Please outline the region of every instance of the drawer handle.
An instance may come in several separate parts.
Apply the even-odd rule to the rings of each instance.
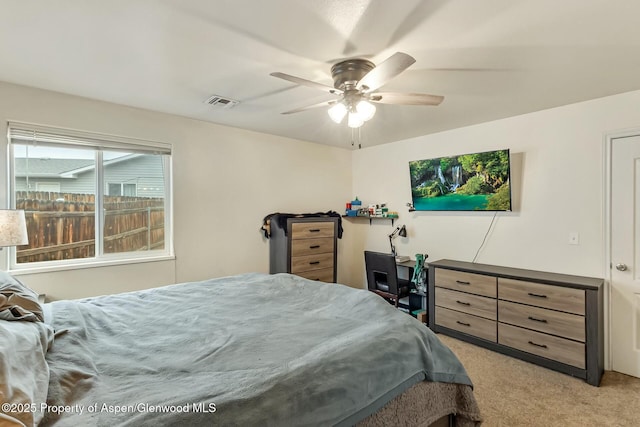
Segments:
[[[308,263],[311,265],[321,264],[320,263],[320,261],[312,261]]]
[[[472,305],[470,303],[457,300],[456,301],[457,303],[463,305],[468,306]]]
[[[470,327],[471,325],[469,323],[465,323],[460,321],[456,321],[456,323],[457,323],[464,326]]]
[[[320,245],[313,245],[308,248],[310,249],[315,249],[320,248]]]
[[[528,319],[534,321],[543,323],[547,323],[549,322],[545,319],[540,319],[530,316],[529,315]]]
[[[456,280],[456,283],[463,285],[471,285],[471,283],[467,281],[464,281]]]
[[[547,296],[545,295],[530,293],[528,293],[528,295],[533,297],[540,298],[547,298]]]
[[[547,345],[542,344],[538,344],[532,341],[528,341],[528,343],[534,346],[542,348],[548,348]]]
[[[309,229],[309,232],[313,232],[312,233],[316,232],[320,232],[320,229]]]

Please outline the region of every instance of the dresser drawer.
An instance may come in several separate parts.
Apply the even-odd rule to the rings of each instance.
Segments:
[[[498,325],[498,343],[540,356],[583,369],[585,368],[585,344],[513,326],[500,323]]]
[[[334,250],[334,239],[329,237],[329,238],[298,239],[292,240],[291,243],[291,256],[294,257],[314,254],[323,253],[332,253]]]
[[[291,274],[297,274],[307,271],[329,268],[333,269],[334,255],[333,253],[324,253],[326,254],[309,255],[307,256],[291,257]]]
[[[301,272],[296,275],[312,280],[330,283],[334,281],[334,273],[333,268],[327,268],[323,269]]]
[[[494,320],[496,320],[497,307],[495,299],[447,289],[445,288],[436,288],[435,297],[435,302],[436,306],[443,307]]]
[[[435,270],[435,286],[445,288],[496,298],[497,294],[496,287],[497,281],[496,277],[463,272],[439,268]]]
[[[498,278],[498,295],[499,299],[522,303],[581,315],[585,315],[585,291],[583,290],[536,283],[505,278]]]
[[[291,239],[302,239],[317,238],[328,237],[333,238],[334,234],[334,222],[295,222],[291,224]]]
[[[499,300],[498,303],[498,319],[502,322],[538,331],[543,332],[578,341],[585,342],[585,318],[579,315],[567,313],[526,305]]]
[[[472,315],[440,307],[435,310],[435,323],[439,325],[487,340],[497,342],[496,329],[496,321],[490,320]]]

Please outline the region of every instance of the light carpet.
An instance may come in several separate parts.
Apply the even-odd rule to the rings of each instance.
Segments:
[[[640,379],[611,371],[606,371],[599,387],[591,386],[582,380],[504,355],[440,334],[437,336],[454,351],[464,365],[474,384],[474,392],[484,420],[483,426],[636,426],[640,426]]]

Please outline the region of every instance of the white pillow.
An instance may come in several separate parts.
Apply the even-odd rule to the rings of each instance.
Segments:
[[[54,337],[53,329],[47,324],[40,322],[29,322],[0,320],[0,426],[36,426],[42,419],[44,415],[40,410],[46,401],[49,381],[49,368],[45,360],[45,356],[53,341]],[[26,406],[29,410],[21,410]],[[5,403],[10,404],[7,408]]]

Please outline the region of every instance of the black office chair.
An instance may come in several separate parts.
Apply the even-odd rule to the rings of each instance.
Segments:
[[[365,251],[365,263],[367,275],[368,290],[373,292],[394,303],[397,308],[400,299],[409,295],[410,291],[410,284],[408,280],[398,279],[395,256],[391,254],[369,251]]]

